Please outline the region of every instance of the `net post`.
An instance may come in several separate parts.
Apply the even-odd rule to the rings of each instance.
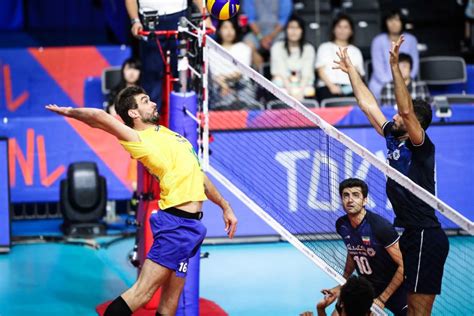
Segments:
[[[202,43],[203,57],[202,90],[203,97],[202,106],[202,116],[203,122],[201,119],[202,129],[202,151],[200,146],[199,148],[203,169],[206,173],[209,169],[209,90],[208,86],[209,74],[209,54],[207,42],[208,36],[206,35],[204,30]]]

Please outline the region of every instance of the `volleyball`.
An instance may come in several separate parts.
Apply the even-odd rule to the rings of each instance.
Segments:
[[[207,0],[207,9],[210,14],[215,18],[221,20],[227,20],[235,16],[238,12],[240,5],[240,0]]]

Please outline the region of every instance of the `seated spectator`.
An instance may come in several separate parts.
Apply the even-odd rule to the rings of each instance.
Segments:
[[[348,278],[346,283],[342,286],[339,298],[336,304],[336,310],[332,315],[349,316],[366,316],[371,315],[370,309],[374,299],[374,291],[372,285],[364,277],[352,276]],[[335,301],[337,297],[328,293],[322,293],[326,295],[317,305],[317,316],[327,316],[325,309]],[[306,316],[312,316],[313,312],[305,312],[299,315]]]
[[[121,79],[118,85],[112,89],[109,95],[108,100],[108,104],[106,108],[106,111],[114,116],[116,113],[114,103],[116,97],[121,90],[127,87],[137,85],[140,79],[141,69],[141,65],[140,61],[133,58],[127,58],[123,63],[121,69]]]
[[[371,47],[372,68],[373,70],[369,84],[369,88],[379,102],[380,100],[382,88],[384,84],[392,80],[391,72],[389,62],[389,54],[386,52],[390,51],[391,45],[392,42],[396,42],[403,33],[405,40],[404,45],[401,46],[400,51],[411,56],[412,60],[411,78],[415,78],[417,76],[419,68],[419,54],[417,48],[417,39],[412,35],[405,32],[405,24],[404,17],[399,10],[391,10],[383,19],[382,26],[383,32],[375,37],[372,42]]]
[[[401,53],[399,55],[399,66],[404,80],[412,99],[421,99],[430,102],[430,93],[428,87],[425,82],[414,80],[410,77],[413,61],[410,55]],[[394,93],[394,85],[393,80],[383,86],[381,94],[381,105],[384,106],[388,105],[392,106],[396,104],[396,101]]]
[[[209,64],[211,77],[211,101],[210,106],[212,110],[221,109],[239,109],[245,107],[245,103],[254,99],[254,93],[252,89],[250,80],[242,75],[238,68],[211,50],[209,58],[214,62]],[[241,38],[240,29],[235,18],[230,20],[219,21],[216,32],[216,41],[233,56],[245,65],[250,66],[251,62],[251,48],[240,40]]]
[[[340,71],[333,69],[334,63],[334,57],[339,50],[339,47],[348,47],[348,53],[351,57],[352,62],[362,77],[365,74],[363,64],[363,59],[361,51],[352,44],[354,35],[354,29],[352,20],[348,15],[342,14],[335,18],[332,24],[331,33],[331,41],[323,43],[319,46],[316,57],[316,62],[315,66],[319,78],[317,86],[316,96],[319,102],[327,98],[353,96],[352,88],[348,76]]]
[[[315,51],[312,45],[305,42],[305,30],[304,21],[300,18],[296,16],[291,16],[285,30],[285,39],[274,44],[271,49],[271,57],[270,55],[272,80],[275,84],[283,89],[292,96],[299,100],[310,97],[314,97],[315,93],[314,88],[314,72],[313,67],[315,59]]]
[[[264,55],[268,55],[270,49],[273,42],[283,38],[282,30],[287,23],[292,10],[292,0],[245,0],[243,3],[243,12],[247,15],[249,25],[251,32],[246,35],[243,41],[252,48],[252,64],[258,69],[264,64]]]

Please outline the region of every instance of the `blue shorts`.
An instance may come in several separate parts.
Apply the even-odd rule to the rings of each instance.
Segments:
[[[440,228],[426,228],[424,229],[405,229],[400,239],[400,249],[403,256],[405,276],[405,286],[408,292],[426,294],[440,294],[444,269],[444,265],[446,261],[449,250],[449,241],[444,231]]]
[[[197,219],[189,219],[170,214],[163,211],[159,211],[151,214],[150,223],[154,240],[153,244],[147,256],[147,258],[160,265],[172,270],[176,271],[176,276],[185,278],[188,268],[188,261],[196,254],[204,239],[207,231],[206,227]]]

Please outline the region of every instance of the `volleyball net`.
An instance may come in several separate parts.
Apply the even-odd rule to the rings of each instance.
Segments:
[[[349,111],[347,107],[327,109],[318,109],[314,101],[308,100],[298,101],[256,71],[244,64],[208,36],[204,51],[206,96],[203,108],[204,115],[202,156],[204,168],[287,241],[294,246],[339,283],[344,283],[343,274],[347,250],[337,233],[335,227],[336,220],[345,214],[339,193],[339,183],[346,178],[360,178],[369,185],[368,209],[380,215],[393,223],[394,214],[386,193],[386,178],[391,179],[437,210],[437,215],[444,227],[452,228],[469,235],[474,235],[474,223],[441,200],[431,194],[385,163],[385,150],[366,148],[362,144],[369,138],[380,138],[380,143],[385,141],[373,130],[367,129],[361,133],[347,130],[357,141],[330,125]],[[466,293],[474,293],[473,283],[464,281],[465,272],[474,258],[474,252],[462,247],[450,250],[445,269],[444,280],[442,294],[436,301],[434,313],[448,311],[466,313]],[[371,267],[358,266],[363,270]],[[209,133],[213,136],[209,143]]]

